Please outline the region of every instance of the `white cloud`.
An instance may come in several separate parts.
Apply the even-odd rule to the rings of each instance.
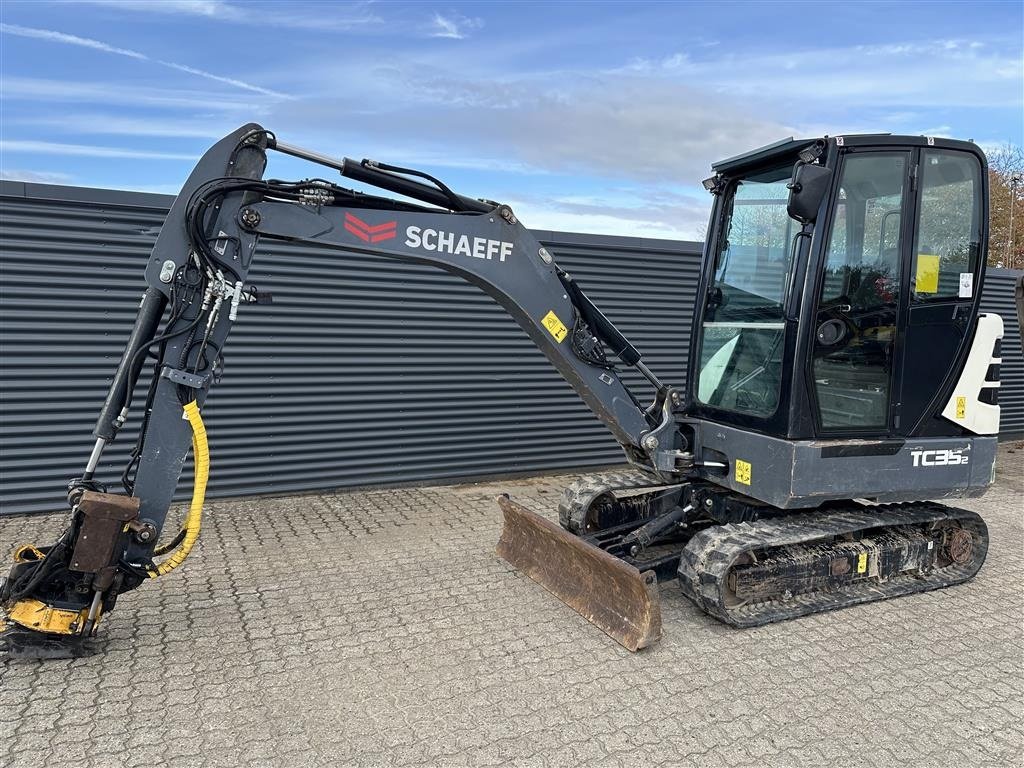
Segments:
[[[263,3],[251,3],[247,6],[222,0],[77,0],[82,3],[114,9],[120,11],[203,18],[223,22],[264,26],[269,28],[286,27],[307,30],[343,30],[376,25],[383,21],[369,10],[373,3],[363,2],[319,4],[312,13],[302,3],[287,3],[283,5],[286,10]]]
[[[146,137],[166,137],[218,139],[240,126],[238,121],[219,115],[190,119],[163,117],[135,117],[103,112],[74,112],[58,115],[5,118],[4,123],[9,128],[22,126],[38,128],[45,128],[63,133],[94,135],[122,135]]]
[[[156,64],[236,87],[245,90],[280,99],[288,99],[290,96],[243,81],[218,75],[183,64],[153,58],[138,51],[118,47],[93,39],[68,34],[53,30],[33,28],[10,24],[0,23],[0,33],[87,48]]]
[[[36,101],[47,103],[77,103],[133,107],[150,107],[162,109],[188,109],[192,111],[202,110],[213,113],[236,113],[240,115],[239,124],[247,120],[243,118],[265,113],[267,107],[237,93],[222,93],[163,87],[132,86],[114,82],[59,80],[42,78],[4,77],[0,82],[3,100]],[[11,119],[5,114],[5,123]]]
[[[105,6],[124,11],[145,12],[164,14],[175,14],[234,20],[243,16],[244,12],[240,8],[222,0],[77,0],[83,4]]]
[[[261,87],[233,78],[221,76],[196,68],[187,65],[153,59],[158,63],[164,66],[183,72],[250,91],[280,99],[288,99],[293,98],[286,94]]]
[[[0,140],[0,152],[94,157],[99,158],[122,158],[181,161],[195,161],[199,157],[194,154],[165,152],[142,149],[75,144],[32,140],[6,140]]]
[[[754,117],[723,99],[672,81],[621,74],[583,76],[557,72],[543,82],[528,78],[501,81],[452,78],[422,69],[414,74],[394,69],[365,74],[361,85],[372,93],[388,93],[378,111],[368,110],[362,93],[351,89],[344,95],[290,103],[287,109],[273,108],[267,122],[283,135],[287,130],[308,131],[311,125],[331,125],[352,121],[353,110],[359,107],[359,132],[387,145],[415,144],[419,155],[428,151],[489,159],[492,165],[523,165],[541,172],[586,173],[601,176],[696,185],[707,175],[711,162],[789,135],[792,131],[780,123]]]
[[[655,60],[639,58],[622,68],[695,84],[713,91],[746,100],[760,108],[778,109],[780,105],[792,105],[793,110],[813,109],[850,112],[863,108],[905,107],[1011,107],[1022,103],[1021,81],[1024,76],[1024,65],[1019,54],[1019,44],[989,45],[976,40],[917,40],[896,44],[858,45],[776,52],[728,54],[696,61],[683,53]]]
[[[126,185],[122,186],[114,187],[114,189],[126,189],[131,191],[174,196],[181,192],[182,183],[155,184],[139,184],[133,181],[129,181]]]
[[[483,25],[482,19],[465,17],[458,14],[451,14],[447,16],[435,12],[428,34],[431,37],[455,39],[465,39],[469,31],[479,28]]]
[[[609,235],[689,240],[700,241],[704,237],[707,212],[696,221],[686,223],[676,223],[668,221],[652,221],[612,207],[604,212],[599,205],[588,211],[565,210],[557,202],[545,201],[534,202],[512,199],[503,201],[510,205],[524,224],[532,229],[577,232]]]
[[[0,23],[0,33],[8,34],[22,37],[79,46],[145,61],[150,59],[146,55],[133,50],[116,47],[93,39],[81,37],[52,30],[33,28],[4,23]]]
[[[14,169],[4,168],[0,170],[0,178],[17,181],[50,184],[70,184],[75,178],[70,174],[60,172],[42,171],[38,171],[23,169]]]
[[[679,191],[671,185],[658,185],[610,188],[598,187],[586,195],[551,196],[510,194],[498,198],[510,205],[530,228],[581,231],[602,234],[697,240],[703,239],[711,206],[711,197],[702,190],[693,194]]]
[[[533,70],[524,74],[489,73],[479,65],[480,47],[449,49],[444,57],[396,56],[386,64],[369,67],[357,61],[323,73],[322,95],[271,112],[274,125],[294,125],[297,131],[314,124],[358,123],[358,133],[393,145],[414,144],[420,154],[446,152],[523,165],[541,172],[551,171],[694,184],[709,173],[709,163],[791,135],[868,133],[959,134],[964,128],[956,113],[979,108],[1010,112],[1021,105],[1021,63],[1012,45],[940,40],[891,45],[839,47],[828,49],[726,54],[698,60],[683,54],[612,71]],[[343,96],[328,87],[342,77],[350,85]],[[1004,65],[1017,73],[1006,79],[999,71]]]

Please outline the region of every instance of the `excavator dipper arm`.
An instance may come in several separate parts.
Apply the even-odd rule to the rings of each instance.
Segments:
[[[10,654],[32,656],[82,654],[101,617],[112,610],[118,595],[180,566],[198,538],[209,463],[205,431],[199,411],[219,371],[220,354],[242,304],[263,299],[245,283],[260,237],[312,243],[441,268],[478,286],[506,309],[622,445],[630,462],[669,481],[686,469],[685,440],[671,415],[680,393],[663,384],[644,366],[636,349],[613,326],[507,206],[460,196],[427,174],[366,161],[338,160],[281,143],[263,127],[250,123],[218,142],[202,157],[170,209],[146,266],[147,287],[135,324],[94,430],[96,441],[82,476],[70,482],[68,498],[72,511],[68,528],[54,546],[19,548],[12,571],[0,589],[0,601],[8,625],[1,642]],[[94,479],[103,451],[126,421],[140,372],[156,356],[132,461],[121,478],[126,494],[111,494]],[[362,194],[319,179],[289,183],[262,179],[267,151],[273,149],[339,170],[343,175],[418,202]],[[165,519],[190,448],[196,468],[192,504],[179,531],[163,537]],[[654,403],[645,409],[620,380],[611,356],[639,369],[657,391]]]

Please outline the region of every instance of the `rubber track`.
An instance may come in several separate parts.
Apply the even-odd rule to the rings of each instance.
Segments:
[[[683,550],[678,571],[679,582],[685,594],[701,609],[723,622],[739,627],[752,627],[863,603],[951,586],[967,581],[977,573],[984,561],[988,547],[987,527],[981,517],[972,512],[928,502],[878,507],[864,507],[787,515],[783,517],[707,528],[694,536]],[[730,607],[725,604],[727,578],[732,565],[741,554],[752,549],[797,545],[828,537],[879,527],[917,525],[954,519],[975,536],[974,558],[962,566],[953,564],[924,573],[899,574],[881,582],[876,579],[864,579],[841,591],[801,593],[785,601],[765,601]]]
[[[558,505],[559,521],[562,527],[577,535],[583,533],[585,515],[591,504],[596,498],[605,493],[649,487],[661,487],[667,485],[664,481],[639,470],[631,469],[585,475],[572,483],[565,489]]]

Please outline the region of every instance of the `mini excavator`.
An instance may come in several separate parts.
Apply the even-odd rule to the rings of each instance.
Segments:
[[[686,386],[666,384],[505,204],[462,196],[427,173],[368,160],[337,159],[284,143],[258,124],[247,124],[213,145],[200,160],[167,215],[146,266],[147,289],[94,430],[96,440],[81,476],[69,484],[70,522],[55,544],[21,546],[0,593],[5,651],[12,656],[72,656],[91,652],[90,638],[121,595],[180,567],[199,536],[210,457],[200,409],[220,372],[219,355],[240,310],[268,298],[245,282],[261,238],[297,241],[439,267],[476,285],[502,305],[621,444],[630,469],[582,477],[567,489],[558,509],[560,526],[500,496],[505,521],[497,552],[632,651],[650,645],[661,636],[658,581],[677,580],[684,594],[710,616],[740,628],[963,583],[979,572],[989,544],[983,519],[940,500],[981,495],[993,481],[997,444],[1001,318],[978,312],[986,261],[988,192],[986,157],[973,143],[930,137],[866,135],[787,140],[717,163],[703,185],[714,199],[695,311]],[[123,493],[109,493],[95,478],[103,453],[126,420],[142,369],[152,372]],[[262,179],[270,150],[301,158],[391,195],[355,191],[318,178],[292,182]],[[181,525],[164,530],[169,507],[190,449],[196,466],[192,500]],[[626,367],[638,370],[657,394],[643,404],[619,378]]]

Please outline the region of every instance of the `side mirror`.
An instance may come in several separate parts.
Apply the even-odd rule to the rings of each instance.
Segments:
[[[815,220],[820,206],[828,192],[832,176],[832,170],[824,166],[807,164],[801,161],[795,165],[792,180],[786,187],[790,190],[787,207],[787,212],[793,218],[803,223],[809,223]]]

